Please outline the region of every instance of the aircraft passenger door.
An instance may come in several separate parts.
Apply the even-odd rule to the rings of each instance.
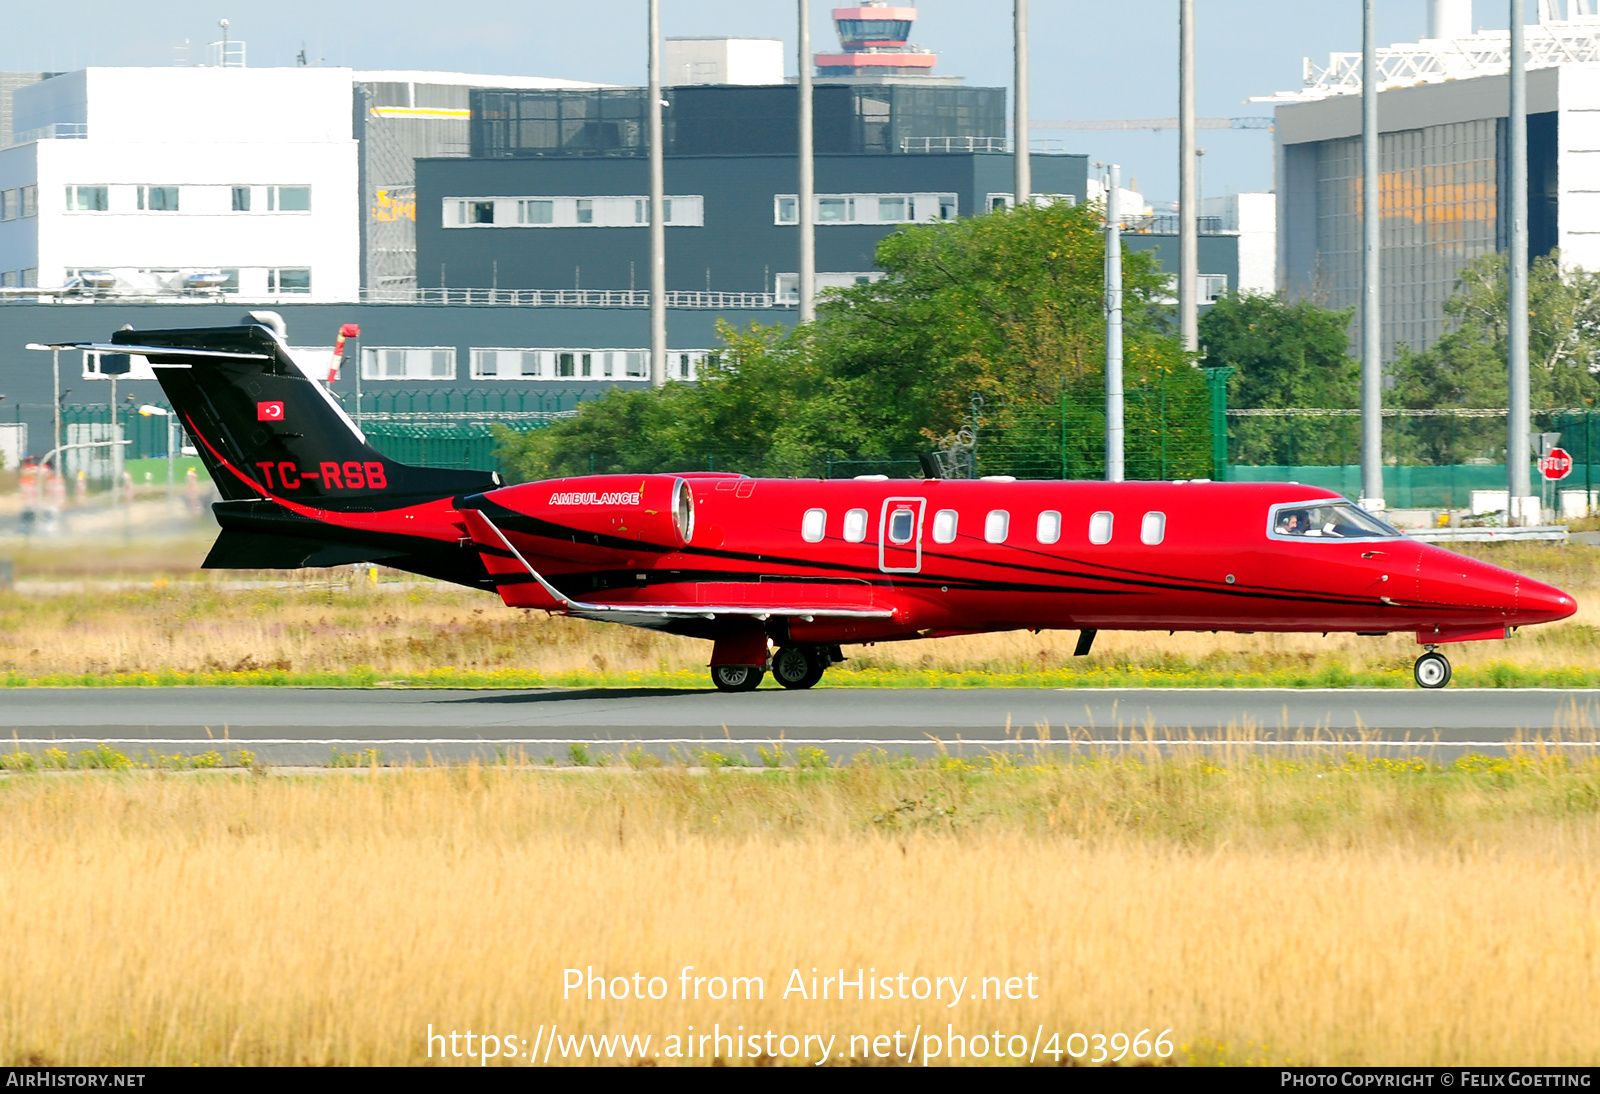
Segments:
[[[879,562],[881,572],[920,572],[924,513],[927,500],[919,497],[892,497],[884,500],[880,514],[879,541]]]

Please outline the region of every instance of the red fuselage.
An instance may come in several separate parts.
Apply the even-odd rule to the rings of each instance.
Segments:
[[[759,480],[729,476],[604,476],[517,485],[480,495],[485,510],[529,564],[573,600],[617,606],[712,605],[763,608],[788,619],[789,640],[823,645],[1027,628],[1316,632],[1412,632],[1428,643],[1504,636],[1507,628],[1562,619],[1575,611],[1574,599],[1550,585],[1397,535],[1284,534],[1286,506],[1345,501],[1328,491],[1291,484],[886,480]],[[642,484],[687,479],[693,500],[692,531],[685,542],[673,542],[652,524],[661,506],[630,519],[622,502],[643,497]],[[830,606],[888,610],[877,618],[845,618],[804,610]]]

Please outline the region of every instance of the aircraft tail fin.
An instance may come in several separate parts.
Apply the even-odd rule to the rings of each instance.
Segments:
[[[280,333],[249,316],[246,324],[229,327],[115,332],[110,344],[89,344],[83,348],[145,356],[225,500],[272,497],[305,502],[336,499],[350,501],[383,496],[460,496],[498,488],[499,476],[490,472],[416,467],[398,463],[378,452],[328,391],[293,359]]]

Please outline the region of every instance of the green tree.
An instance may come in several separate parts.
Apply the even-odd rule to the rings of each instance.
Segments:
[[[1444,307],[1452,328],[1423,353],[1402,347],[1391,368],[1393,386],[1386,396],[1390,405],[1409,409],[1500,408],[1507,406],[1507,332],[1508,286],[1507,263],[1503,254],[1482,255],[1462,270],[1456,291]],[[1594,407],[1600,388],[1594,369],[1600,366],[1600,274],[1561,266],[1558,252],[1534,259],[1529,274],[1529,355],[1530,406],[1534,411]],[[1502,459],[1504,452],[1504,419],[1435,417],[1408,421],[1400,443],[1402,459],[1451,464],[1469,458]]]
[[[1229,380],[1229,408],[1260,410],[1295,408],[1354,408],[1358,403],[1360,366],[1349,354],[1349,326],[1355,309],[1331,310],[1306,302],[1290,303],[1280,296],[1230,294],[1219,299],[1199,321],[1199,334],[1207,365],[1232,367],[1236,370]],[[1351,452],[1355,434],[1349,418],[1301,416],[1256,416],[1233,419],[1230,457],[1239,463],[1273,465],[1339,462],[1340,448]]]
[[[656,392],[615,389],[599,400],[583,404],[577,414],[546,427],[521,433],[498,427],[498,456],[509,474],[524,480],[594,473],[635,473],[695,469],[733,469],[762,476],[821,475],[829,451],[855,450],[863,443],[835,381],[823,372],[805,332],[791,332],[779,325],[739,330],[720,322],[717,329],[724,348],[703,365],[698,385],[673,383]]]
[[[906,457],[962,426],[973,393],[986,400],[979,459],[984,472],[1056,475],[1063,469],[1063,437],[1078,455],[1070,463],[1078,474],[1099,474],[1103,442],[1103,237],[1095,209],[1052,204],[909,228],[883,239],[876,254],[884,279],[823,295],[817,322],[785,333],[779,328],[719,329],[725,349],[695,385],[668,385],[663,391],[611,394],[545,430],[501,436],[502,463],[519,476],[706,467],[708,452],[738,459],[738,469],[757,474],[822,474],[830,456]],[[1209,431],[1203,377],[1188,364],[1171,333],[1165,281],[1148,253],[1125,257],[1125,385],[1129,392],[1128,445],[1132,469],[1144,453],[1151,474],[1209,475]],[[1181,424],[1175,432],[1160,429],[1163,412]]]

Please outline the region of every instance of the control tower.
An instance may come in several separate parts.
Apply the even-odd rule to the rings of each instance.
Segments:
[[[864,6],[833,9],[832,13],[843,52],[834,54],[820,53],[815,56],[818,77],[835,79],[869,76],[930,76],[937,59],[931,51],[907,45],[918,12],[913,5],[891,5],[878,0],[870,0]]]

